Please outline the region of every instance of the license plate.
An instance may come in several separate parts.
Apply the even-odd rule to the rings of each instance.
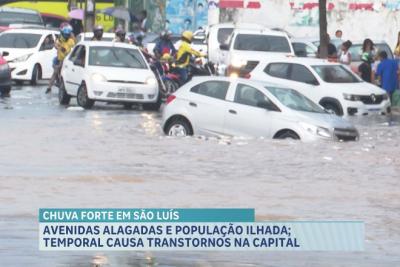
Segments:
[[[373,112],[379,112],[380,110],[380,108],[376,108],[374,109],[368,109],[368,111]]]
[[[127,87],[119,87],[118,90],[119,93],[135,93],[135,89]]]

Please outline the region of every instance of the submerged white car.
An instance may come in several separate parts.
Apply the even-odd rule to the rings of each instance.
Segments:
[[[173,136],[202,135],[251,137],[264,137],[280,139],[290,138],[305,141],[309,141],[321,139],[328,140],[341,140],[345,141],[358,140],[359,136],[358,131],[351,123],[340,117],[328,113],[321,107],[294,90],[261,82],[239,79],[232,79],[225,77],[199,77],[186,84],[168,98],[163,112],[162,127],[165,134]]]
[[[147,110],[158,110],[161,104],[161,98],[159,91],[158,84],[154,74],[151,70],[140,50],[131,44],[112,42],[84,41],[77,44],[68,57],[64,60],[61,72],[61,84],[59,90],[59,102],[64,105],[69,104],[71,96],[76,96],[78,104],[85,109],[89,109],[94,105],[95,101],[99,101],[122,104],[128,109],[134,104],[142,104],[143,108]]]
[[[318,103],[326,109],[340,116],[345,115],[356,115],[385,114],[390,113],[390,101],[388,96],[385,91],[375,85],[363,81],[347,67],[338,63],[332,63],[325,60],[307,58],[285,57],[271,57],[260,62],[248,77],[255,80],[259,80],[293,88],[306,96],[316,103]]]
[[[39,79],[49,79],[53,73],[52,62],[57,53],[56,49],[54,47],[57,31],[42,29],[11,29],[0,34],[0,51],[9,53],[5,58],[10,66],[12,79],[21,84],[24,81],[29,81],[32,85],[36,84]]]

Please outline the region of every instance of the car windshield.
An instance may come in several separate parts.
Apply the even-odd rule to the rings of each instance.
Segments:
[[[20,33],[4,33],[0,35],[0,47],[3,48],[33,48],[37,46],[42,35],[38,34]]]
[[[352,58],[352,62],[361,62],[362,48],[362,44],[354,44],[350,47],[350,51]],[[375,53],[377,54],[381,51],[385,51],[387,54],[389,59],[393,59],[393,55],[390,47],[385,43],[377,43],[379,44],[375,44]]]
[[[141,54],[138,49],[134,49],[118,47],[97,46],[90,48],[89,61],[89,65],[95,66],[112,67],[131,68],[142,69],[146,69],[147,66]]]
[[[292,89],[286,88],[282,88],[266,86],[265,88],[277,98],[282,104],[291,109],[299,111],[318,113],[326,113],[323,108],[322,108],[313,102],[303,95],[296,91]]]
[[[328,83],[355,83],[362,82],[362,81],[350,71],[348,70],[344,67],[340,65],[315,65],[311,67],[317,72],[317,73],[322,80]]]
[[[37,14],[13,12],[0,12],[0,26],[8,26],[11,24],[30,24],[43,25],[43,22],[40,16]]]
[[[285,52],[290,53],[291,51],[290,46],[288,41],[285,37],[279,36],[275,36],[255,34],[238,34],[235,41],[234,46],[234,50],[254,51],[269,52]]]

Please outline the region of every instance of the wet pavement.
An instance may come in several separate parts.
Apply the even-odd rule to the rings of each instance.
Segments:
[[[217,139],[201,137],[183,138],[164,137],[159,128],[160,114],[156,112],[146,112],[139,109],[125,110],[120,106],[100,104],[90,111],[81,110],[73,100],[70,107],[58,106],[57,90],[50,96],[44,94],[45,84],[34,87],[15,87],[9,100],[0,98],[0,266],[123,266],[322,266],[326,267],[351,266],[400,266],[400,129],[400,116],[393,116],[391,124],[388,117],[363,118],[355,120],[361,134],[361,141],[353,143],[340,143],[320,142],[309,144],[293,141],[281,141],[261,139]],[[257,220],[363,220],[366,224],[366,251],[357,253],[295,252],[233,252],[158,252],[150,253],[128,252],[115,253],[101,252],[38,252],[37,212],[42,207],[118,208],[165,207],[195,208],[230,207],[256,208]]]

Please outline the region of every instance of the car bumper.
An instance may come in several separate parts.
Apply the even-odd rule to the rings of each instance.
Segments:
[[[13,80],[30,80],[32,76],[32,69],[29,67],[30,65],[26,63],[28,62],[22,62],[18,63],[9,63],[9,66],[11,70],[11,76]]]
[[[113,83],[107,82],[94,82],[88,86],[88,94],[89,98],[98,101],[112,102],[135,103],[154,103],[158,101],[159,90],[158,89],[158,85],[140,84]]]
[[[391,105],[389,100],[383,100],[381,103],[377,104],[365,104],[360,101],[346,101],[346,105],[343,107],[343,111],[345,115],[353,116],[364,115],[385,115],[389,113],[390,113],[390,107]]]
[[[298,129],[298,134],[299,132],[300,136],[301,141],[305,142],[326,141],[342,142],[351,141],[358,141],[359,139],[359,132],[354,128],[349,128],[345,129],[341,128],[332,128],[334,129],[329,129],[331,136],[329,137],[324,137],[314,133],[306,131],[307,130]]]

